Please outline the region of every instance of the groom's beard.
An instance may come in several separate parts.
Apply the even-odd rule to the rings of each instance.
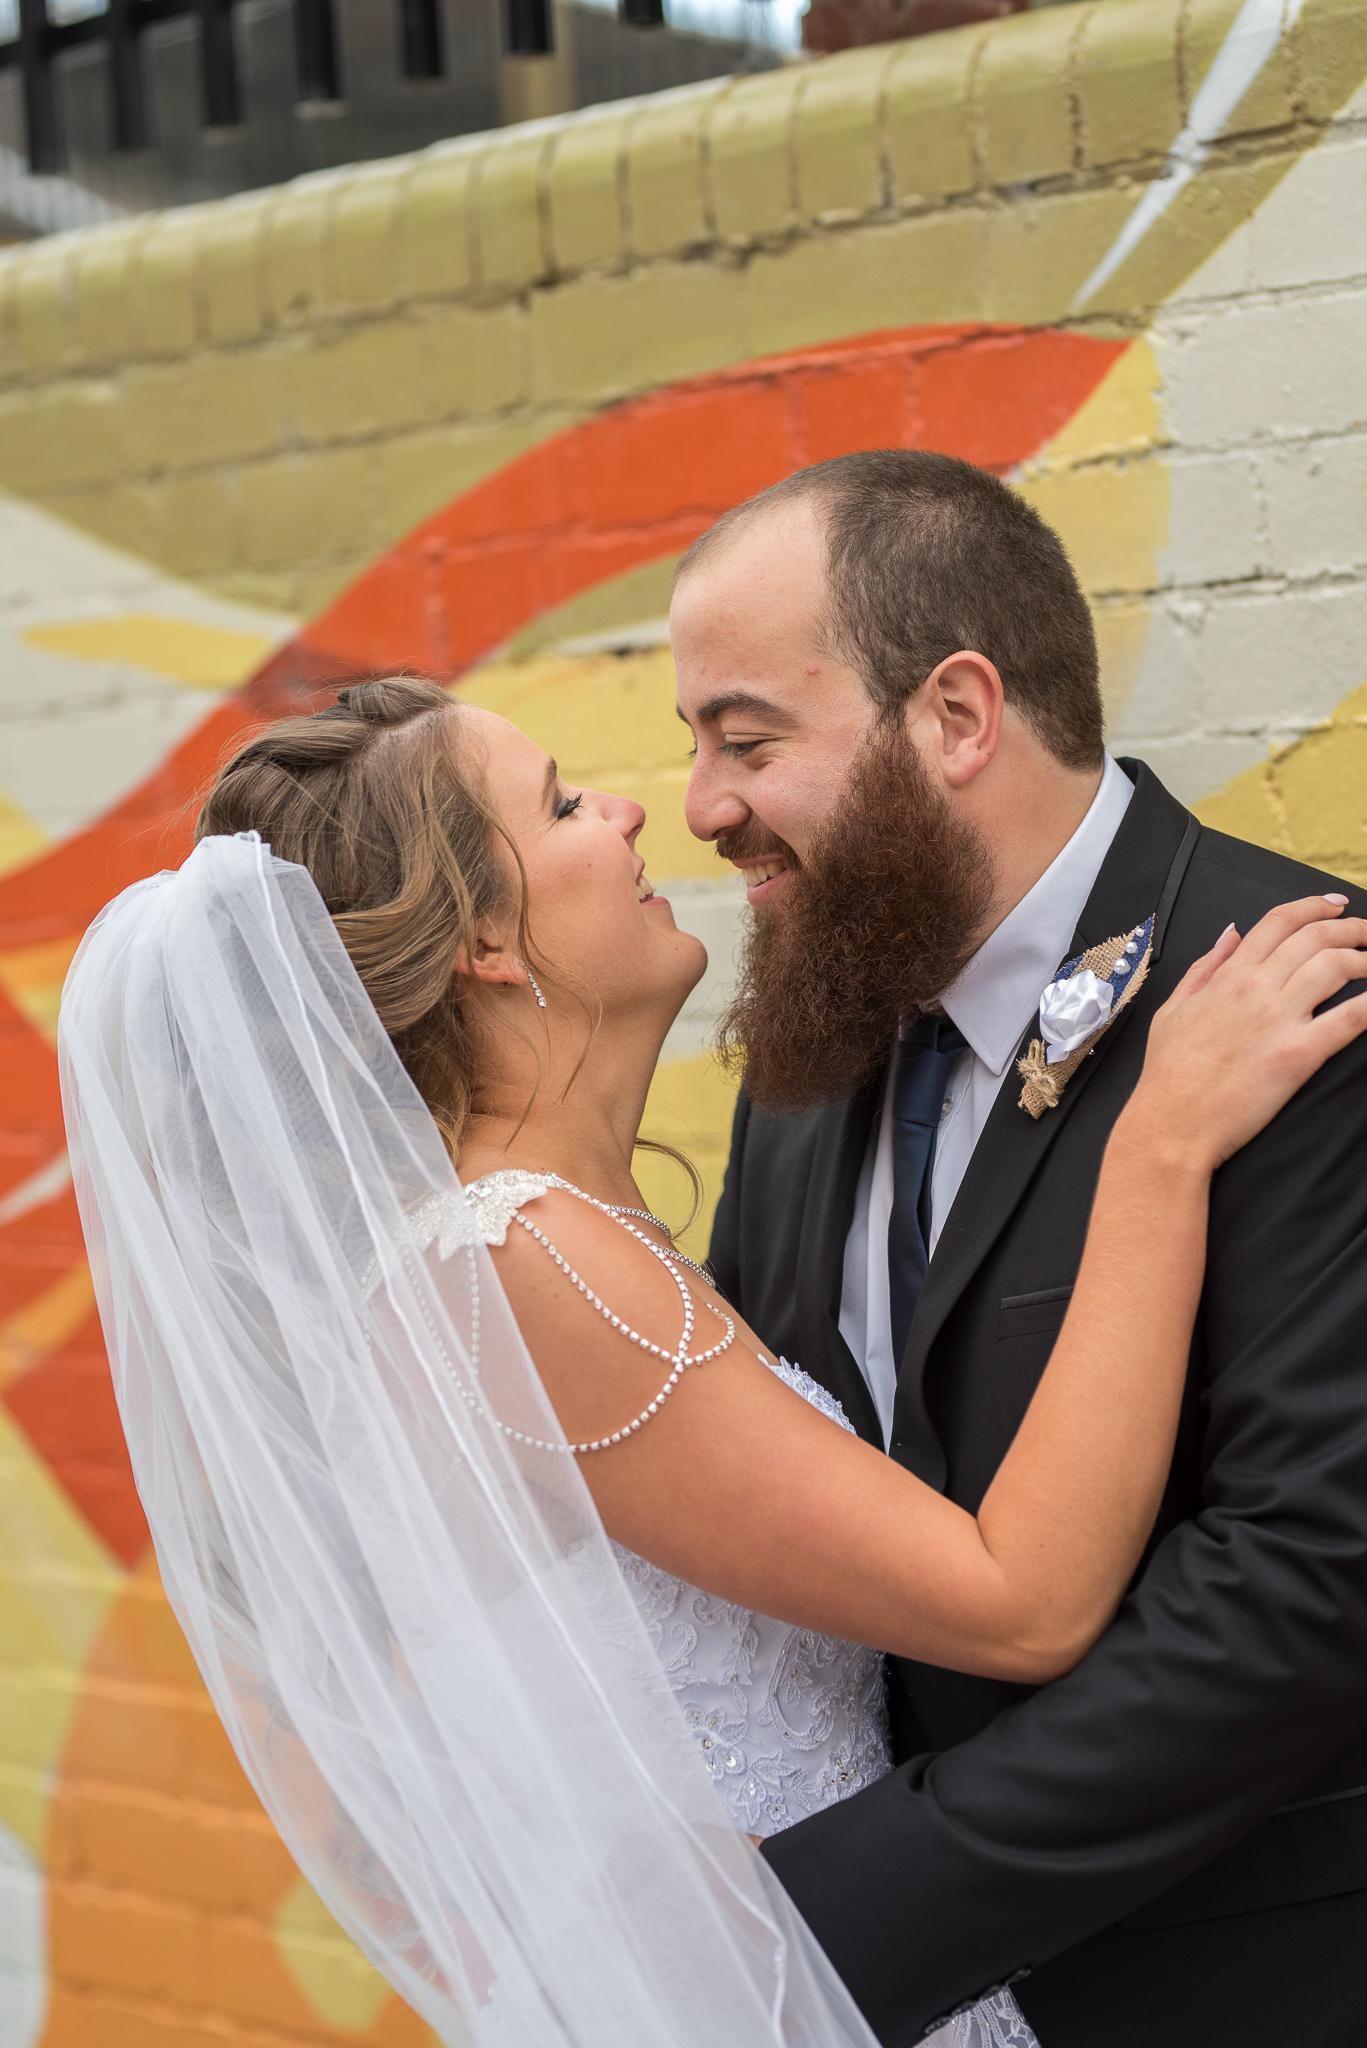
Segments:
[[[992,858],[976,829],[959,818],[928,776],[912,743],[900,732],[890,739],[876,734],[857,762],[829,823],[819,831],[804,863],[757,822],[716,840],[724,858],[785,857],[793,871],[770,907],[756,909],[742,948],[736,992],[720,1023],[720,1049],[742,1066],[752,1101],[770,1111],[800,1110],[851,1097],[883,1067],[901,1022],[940,997],[975,951],[993,888]]]

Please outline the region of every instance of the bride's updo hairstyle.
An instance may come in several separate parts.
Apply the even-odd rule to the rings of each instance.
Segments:
[[[526,957],[527,883],[519,854],[460,753],[460,706],[436,684],[395,675],[342,688],[335,703],[310,716],[281,721],[258,734],[221,768],[198,818],[195,837],[256,831],[277,857],[308,869],[389,1036],[453,1152],[457,1153],[474,1104],[476,1041],[470,1005],[479,992],[452,968],[461,947],[472,955],[478,922],[508,912],[515,895],[512,871],[520,877],[519,939]]]

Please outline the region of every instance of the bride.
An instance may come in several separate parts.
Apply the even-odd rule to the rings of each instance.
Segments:
[[[129,889],[90,929],[61,1009],[63,1087],[82,1211],[124,1425],[167,1592],[246,1771],[310,1882],[396,1988],[448,2044],[865,2044],[873,2038],[750,1843],[868,1784],[890,1767],[881,1652],[1035,1684],[1069,1671],[1109,1623],[1140,1556],[1165,1484],[1202,1272],[1210,1175],[1367,1023],[1367,995],[1314,1012],[1367,969],[1367,933],[1335,897],[1283,906],[1245,937],[1227,932],[1154,1019],[1143,1078],[1110,1139],[1073,1301],[1026,1419],[975,1519],[858,1439],[829,1395],[749,1329],[643,1203],[631,1166],[647,1089],[664,1035],[706,961],[643,876],[638,804],[564,786],[553,761],[514,727],[427,684],[394,677],[348,688],[328,710],[263,731],[219,772],[184,868]],[[1007,1987],[948,2026],[946,2042],[1032,2041]],[[1160,1276],[1143,1319],[1113,1313],[1137,1268]]]

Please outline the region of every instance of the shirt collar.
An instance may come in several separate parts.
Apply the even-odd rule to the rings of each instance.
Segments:
[[[1037,1009],[1043,991],[1063,961],[1098,874],[1135,790],[1113,758],[1107,756],[1101,784],[1081,824],[1043,875],[986,940],[942,998],[943,1007],[979,1059],[996,1076],[1002,1075]]]

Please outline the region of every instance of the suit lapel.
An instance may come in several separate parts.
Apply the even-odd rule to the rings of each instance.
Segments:
[[[937,1244],[910,1331],[899,1384],[893,1434],[899,1458],[929,1484],[943,1488],[947,1470],[944,1450],[930,1422],[922,1384],[930,1349],[948,1317],[1019,1204],[1046,1153],[1056,1141],[1087,1084],[1125,1024],[1121,1018],[1072,1077],[1057,1107],[1035,1120],[1019,1108],[1014,1064],[1006,1074]],[[1154,956],[1199,829],[1142,763],[1121,763],[1137,786],[1096,881],[1068,954],[1076,954],[1140,921],[1158,907]],[[1037,1019],[1022,1041],[1022,1052],[1039,1029]]]
[[[836,1105],[820,1113],[810,1167],[796,1275],[796,1301],[802,1366],[840,1401],[860,1437],[883,1448],[883,1430],[862,1372],[838,1330],[845,1242],[852,1218],[856,1191],[880,1091],[877,1083],[848,1103]]]

